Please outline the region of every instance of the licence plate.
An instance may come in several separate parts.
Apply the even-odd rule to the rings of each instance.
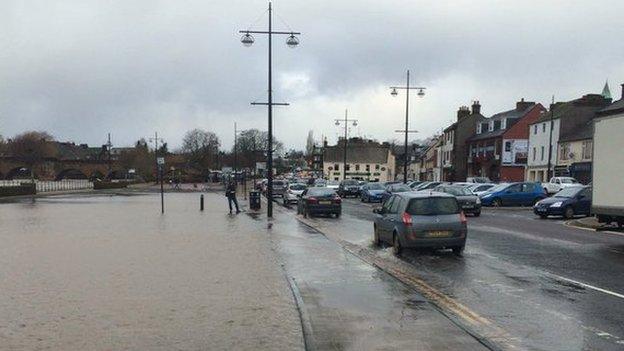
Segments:
[[[462,208],[473,208],[473,205],[463,205]]]
[[[449,231],[429,231],[427,236],[430,237],[447,237],[451,235],[451,232]]]
[[[329,205],[333,202],[329,201],[319,201],[319,204],[324,205]]]
[[[537,211],[540,212],[546,212],[546,208],[538,208]]]

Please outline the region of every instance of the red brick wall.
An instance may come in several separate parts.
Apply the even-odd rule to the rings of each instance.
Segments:
[[[500,182],[520,182],[524,181],[525,169],[521,166],[514,166],[516,167],[508,166],[502,166],[500,172]]]
[[[542,105],[538,103],[521,119],[504,133],[503,136],[504,139],[529,139],[529,124],[536,122],[544,108]]]

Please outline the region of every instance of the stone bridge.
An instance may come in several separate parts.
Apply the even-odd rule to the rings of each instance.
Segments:
[[[35,178],[42,180],[82,179],[90,179],[97,178],[101,179],[116,178],[121,178],[122,174],[125,174],[125,170],[113,161],[110,167],[110,173],[108,162],[99,160],[94,160],[90,161],[84,160],[64,160],[50,159],[40,163],[33,167]],[[0,179],[30,178],[30,168],[24,163],[10,157],[2,157],[0,160]]]

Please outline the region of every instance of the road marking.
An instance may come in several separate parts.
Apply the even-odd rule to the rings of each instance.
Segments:
[[[594,286],[571,279],[554,274],[550,274],[555,278],[565,281],[587,288],[607,294],[613,296],[623,299],[624,299],[624,295],[608,290]]]
[[[596,233],[604,233],[616,235],[620,236],[624,236],[624,233],[617,232],[604,230],[605,231],[598,231],[594,229],[578,226],[571,224],[572,221],[567,221],[563,223],[563,225],[571,228],[580,229],[593,232]]]

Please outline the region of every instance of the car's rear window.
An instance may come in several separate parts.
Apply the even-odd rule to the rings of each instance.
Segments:
[[[455,214],[459,213],[459,208],[455,198],[447,197],[431,197],[429,198],[417,198],[410,200],[406,212],[412,215],[440,215]]]
[[[454,187],[447,187],[443,188],[443,191],[452,195],[458,196],[462,196],[473,195],[468,189],[462,187],[456,186]]]
[[[333,195],[336,193],[334,189],[326,188],[310,188],[307,194],[313,196],[328,196]]]
[[[305,190],[306,188],[306,186],[302,184],[292,184],[291,186],[290,184],[290,189],[295,190]]]
[[[285,185],[285,182],[281,181],[273,181],[273,185],[281,186]]]
[[[347,185],[358,185],[358,182],[354,180],[346,180],[342,182],[344,183],[342,184]]]
[[[369,190],[382,190],[384,189],[382,185],[378,183],[369,183],[367,186]]]

